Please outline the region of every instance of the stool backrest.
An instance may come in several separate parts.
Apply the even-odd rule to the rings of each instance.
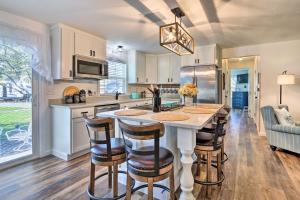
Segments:
[[[215,148],[218,144],[218,139],[224,135],[223,131],[224,127],[224,125],[226,122],[220,119],[217,119],[217,122],[216,127],[214,133],[214,139],[213,144]]]
[[[110,159],[112,154],[111,149],[111,142],[110,131],[110,127],[112,127],[113,121],[113,119],[109,118],[96,118],[90,119],[85,115],[83,116],[86,124],[88,134],[90,141],[90,147],[91,149],[94,145],[101,144],[105,144],[107,149],[107,159]]]
[[[155,176],[159,174],[159,149],[160,147],[159,140],[164,134],[164,125],[161,123],[157,123],[145,125],[131,125],[124,122],[119,119],[119,125],[124,141],[128,159],[128,155],[147,156],[154,156],[154,163],[153,167],[149,170],[148,174],[151,175]],[[125,137],[123,136],[125,136],[132,139],[139,140],[154,140],[154,146],[153,150],[138,150],[132,149],[130,145],[126,143]],[[129,170],[133,171],[135,170],[129,167]],[[144,172],[142,173],[146,173],[148,172]]]

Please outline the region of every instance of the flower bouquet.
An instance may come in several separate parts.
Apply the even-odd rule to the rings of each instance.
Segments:
[[[182,96],[184,97],[183,100],[184,101],[183,104],[185,104],[185,98],[187,97],[191,98],[191,99],[197,95],[198,91],[198,90],[197,86],[191,83],[188,83],[184,85],[179,89],[178,93]]]

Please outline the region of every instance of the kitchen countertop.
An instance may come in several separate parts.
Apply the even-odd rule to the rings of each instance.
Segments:
[[[81,108],[92,107],[104,105],[116,104],[119,103],[119,104],[126,103],[136,102],[143,101],[151,100],[153,98],[149,98],[133,99],[129,99],[125,98],[127,99],[113,100],[115,99],[107,100],[108,99],[96,101],[84,103],[72,104],[60,104],[58,103],[50,104],[50,107],[64,107],[72,109]]]
[[[218,104],[219,108],[215,109],[215,112],[210,114],[196,114],[186,113],[182,111],[182,108],[177,110],[164,112],[162,113],[170,113],[175,115],[177,114],[181,114],[186,115],[190,118],[188,120],[180,121],[165,121],[161,122],[168,126],[184,128],[197,129],[197,130],[203,128],[203,127],[223,106],[222,104]],[[116,116],[114,113],[119,110],[114,110],[116,111],[110,111],[97,114],[97,116],[102,117],[107,117],[118,118],[124,120],[140,122],[148,123],[159,122],[159,121],[152,119],[152,115],[157,114],[151,111],[147,111],[147,113],[143,115],[135,116]],[[119,109],[122,110],[124,109]]]

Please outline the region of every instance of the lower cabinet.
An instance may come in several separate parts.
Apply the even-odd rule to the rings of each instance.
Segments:
[[[72,109],[68,107],[60,106],[53,106],[51,110],[52,136],[52,154],[62,159],[66,160],[70,160],[86,153],[89,151],[89,139],[87,131],[84,120],[82,116],[82,112],[87,112],[89,117],[94,117],[94,107],[84,108]]]
[[[75,118],[77,119],[72,119],[72,153],[80,152],[80,151],[88,149],[90,144],[89,143],[89,139],[87,130],[84,119],[82,118]]]

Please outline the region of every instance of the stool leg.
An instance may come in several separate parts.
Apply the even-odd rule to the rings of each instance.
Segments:
[[[221,159],[222,155],[223,154],[219,153],[217,155],[217,177],[218,181],[221,180],[222,166],[221,160],[222,161]],[[221,183],[217,184],[220,186],[223,184]]]
[[[221,160],[224,160],[224,136],[222,139],[221,152]]]
[[[94,195],[95,181],[95,166],[91,161],[90,176],[90,187],[89,189],[91,194]]]
[[[130,176],[128,170],[127,173],[127,178],[126,183],[127,181],[126,186],[126,200],[131,200],[131,192],[132,178]]]
[[[116,162],[113,166],[113,197],[117,197],[118,195],[118,165]]]
[[[111,188],[112,188],[112,168],[110,165],[108,168],[108,187]]]
[[[175,200],[175,192],[174,177],[174,166],[173,166],[169,176],[169,180],[170,194],[170,200]]]
[[[211,163],[212,155],[210,151],[208,151],[207,154],[207,167],[206,165],[207,169],[206,169],[207,171],[207,182],[211,182]],[[207,196],[210,196],[211,192],[211,186],[208,185],[207,188]]]
[[[148,181],[148,200],[153,200],[153,178],[149,178]]]

